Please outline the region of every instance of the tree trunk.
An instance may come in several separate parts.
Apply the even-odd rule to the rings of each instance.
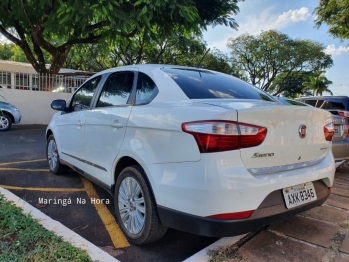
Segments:
[[[52,60],[51,65],[49,71],[49,73],[55,75],[59,72],[63,65],[71,48],[72,47],[65,47],[67,48],[62,49],[64,48],[57,49],[56,53],[53,55],[52,56]]]

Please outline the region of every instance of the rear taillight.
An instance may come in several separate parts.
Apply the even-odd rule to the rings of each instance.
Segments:
[[[334,135],[334,126],[333,122],[330,123],[324,126],[324,133],[326,141],[332,141],[332,139]]]
[[[246,211],[234,213],[229,213],[213,215],[208,217],[209,218],[221,220],[229,220],[246,219],[248,218],[253,214],[254,210],[249,210],[251,211]]]
[[[347,111],[338,111],[338,115],[346,117],[349,117],[349,112]]]
[[[248,124],[229,121],[202,121],[198,122],[182,123],[182,130],[187,133],[193,135],[197,143],[201,153],[206,153],[226,151],[257,146],[263,142],[267,133],[267,129],[266,128]]]

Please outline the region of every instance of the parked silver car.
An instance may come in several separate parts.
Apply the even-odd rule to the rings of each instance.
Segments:
[[[22,117],[20,112],[18,108],[15,106],[11,104],[6,102],[0,101],[0,131],[5,131],[11,128],[12,124],[16,124],[20,123]]]
[[[349,158],[349,129],[348,131],[349,125],[349,118],[337,113],[337,108],[333,109],[328,101],[322,97],[320,100],[319,97],[304,98],[297,100],[293,100],[288,98],[282,97],[273,97],[282,104],[286,104],[302,106],[314,106],[320,108],[326,109],[332,113],[332,117],[334,121],[335,133],[332,139],[332,151],[336,162],[337,161],[348,160]],[[335,100],[337,105],[339,104],[335,97],[327,97],[333,100]],[[334,103],[333,101],[330,102]],[[327,105],[324,107],[322,106]]]

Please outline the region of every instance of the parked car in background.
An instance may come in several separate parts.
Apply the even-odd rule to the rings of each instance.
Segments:
[[[114,198],[116,218],[121,229],[131,243],[144,244],[161,238],[169,227],[197,234],[218,237],[237,235],[245,233],[278,220],[288,218],[325,202],[330,193],[335,171],[335,166],[331,148],[334,129],[331,113],[311,107],[290,107],[278,104],[270,95],[251,85],[232,76],[203,69],[178,66],[154,65],[136,65],[115,68],[97,73],[85,82],[68,101],[54,100],[50,106],[57,111],[46,130],[48,167],[53,174],[62,174],[68,166],[105,188]]]
[[[18,108],[15,106],[11,104],[6,102],[0,101],[0,131],[5,131],[10,129],[12,125],[12,124],[16,124],[20,123],[21,119],[21,114]]]
[[[332,149],[334,157],[336,161],[347,160],[349,159],[349,101],[349,97],[345,96],[315,96],[313,97],[303,97],[298,99],[297,102],[302,102],[315,107],[319,108],[324,109],[332,113],[334,122],[335,132],[334,136],[332,140]]]
[[[311,97],[303,97],[296,100],[301,101],[312,106],[330,111],[332,114],[337,115],[348,117],[349,117],[349,97],[347,96],[315,96]]]

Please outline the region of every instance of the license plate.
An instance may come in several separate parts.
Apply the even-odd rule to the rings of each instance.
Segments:
[[[283,193],[287,209],[291,208],[310,202],[314,201],[317,199],[316,192],[315,190],[312,182],[308,182],[303,184],[297,185],[283,189]]]

